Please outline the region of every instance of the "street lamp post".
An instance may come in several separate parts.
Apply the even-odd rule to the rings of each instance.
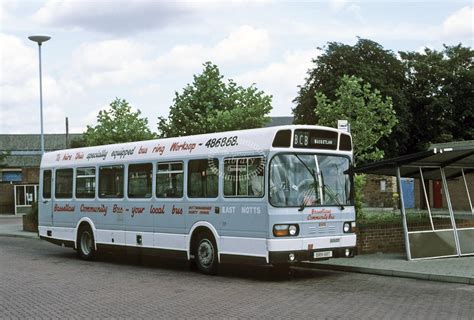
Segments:
[[[37,43],[38,44],[39,52],[39,67],[40,99],[40,110],[41,132],[41,154],[44,154],[44,142],[43,121],[43,112],[42,91],[42,73],[41,52],[41,47],[42,43],[47,41],[51,39],[51,37],[49,36],[36,35],[34,36],[29,36],[28,39]]]

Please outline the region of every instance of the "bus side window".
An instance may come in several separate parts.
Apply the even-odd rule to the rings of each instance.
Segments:
[[[188,164],[188,196],[192,198],[216,198],[218,195],[218,172],[219,168],[217,159],[202,159],[198,160],[190,160]]]
[[[51,185],[52,171],[50,170],[44,170],[43,173],[43,199],[50,199],[51,197]]]
[[[264,159],[261,157],[249,157],[247,158],[228,158],[224,160],[224,196],[233,197],[262,197],[264,189]]]
[[[157,163],[156,188],[156,198],[179,198],[183,197],[183,177],[184,179],[183,162],[169,162],[165,163]]]
[[[99,198],[123,198],[124,194],[124,165],[118,166],[105,166],[99,168]]]
[[[152,194],[152,175],[153,165],[150,163],[143,164],[130,164],[128,172],[128,198],[150,198]]]
[[[73,169],[58,169],[57,171],[56,169],[55,190],[55,198],[60,199],[68,199],[72,198],[73,180]]]
[[[95,198],[96,178],[95,176],[96,170],[93,166],[88,168],[76,168],[76,198]]]

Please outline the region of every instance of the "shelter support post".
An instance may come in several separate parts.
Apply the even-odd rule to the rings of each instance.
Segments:
[[[435,230],[434,227],[430,205],[428,197],[425,183],[421,167],[419,167],[420,177],[421,183],[423,188],[425,200],[427,207],[430,221],[433,232]]]
[[[399,193],[400,204],[400,208],[402,219],[402,223],[404,231],[405,246],[407,258],[407,260],[411,261],[412,260],[411,256],[410,245],[408,230],[407,220],[404,201],[402,183],[401,179],[400,166],[397,166],[396,170],[397,176],[397,182]]]
[[[457,230],[456,223],[453,210],[447,182],[445,172],[445,168],[441,167],[440,171],[441,171],[442,182],[446,200],[451,220],[452,226],[454,233],[454,238],[456,246],[457,255],[461,257],[461,251],[460,247],[459,236]]]

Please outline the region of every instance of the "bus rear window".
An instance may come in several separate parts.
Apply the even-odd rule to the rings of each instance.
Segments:
[[[114,166],[100,167],[99,172],[99,198],[123,198],[124,192],[124,166]]]

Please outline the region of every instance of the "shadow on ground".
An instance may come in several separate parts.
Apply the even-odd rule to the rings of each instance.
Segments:
[[[310,269],[296,266],[285,269],[275,268],[271,266],[243,265],[227,264],[220,264],[218,277],[248,279],[248,280],[268,282],[279,282],[305,280],[322,278],[326,279],[331,278],[337,278],[340,273],[335,271]],[[102,251],[98,253],[93,263],[111,263],[117,265],[135,266],[141,268],[160,269],[179,272],[194,273],[197,275],[201,275],[198,271],[191,267],[188,261],[182,259],[168,258],[160,256],[139,254],[134,252],[129,252],[125,249],[122,250]],[[70,260],[75,259],[79,259],[74,251],[61,251],[50,255],[56,257]]]

